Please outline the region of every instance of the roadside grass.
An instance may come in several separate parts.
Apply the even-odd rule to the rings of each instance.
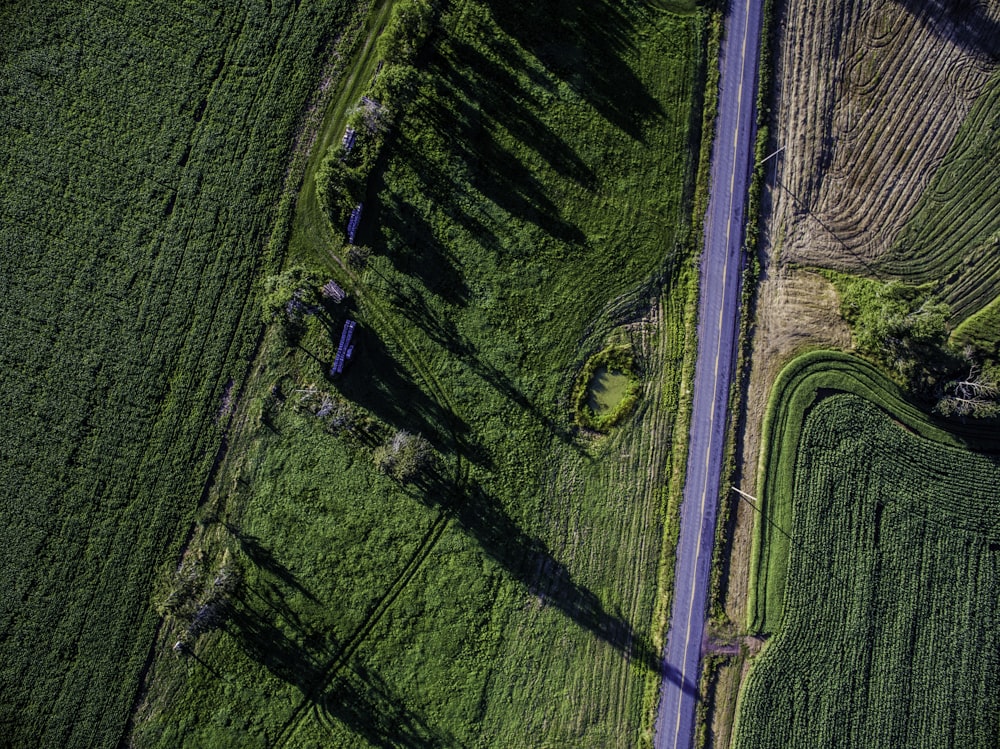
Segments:
[[[264,251],[284,184],[284,172],[325,47],[343,20],[347,3],[275,2],[268,11],[252,6],[200,2],[128,4],[12,2],[0,8],[3,132],[0,142],[0,319],[4,332],[0,355],[7,416],[0,427],[0,471],[5,489],[2,530],[3,694],[0,716],[5,746],[115,746],[120,741],[159,619],[150,595],[160,570],[173,566],[222,446],[260,331],[254,283],[275,268],[276,257]]]
[[[667,486],[675,472],[681,375],[688,368],[691,216],[700,141],[705,12],[680,16],[643,5],[542,6],[468,0],[447,7],[422,61],[411,105],[387,138],[371,181],[358,241],[374,250],[364,270],[345,266],[341,239],[311,235],[307,192],[302,194],[290,252],[339,280],[352,297],[312,318],[299,345],[285,354],[271,332],[247,391],[243,420],[192,544],[215,556],[227,549],[244,563],[245,585],[223,630],[204,636],[184,658],[169,653],[176,631],[165,627],[134,737],[139,746],[195,746],[202,740],[266,745],[629,746],[648,739],[650,694],[659,684],[654,607],[657,601]],[[590,355],[623,339],[630,343],[641,390],[628,424],[603,438],[579,434],[572,424],[571,388]],[[401,429],[430,440],[433,466],[411,484],[399,484],[376,471],[374,451]],[[356,417],[355,428],[334,435],[298,401],[311,386],[348,405]],[[324,378],[345,317],[359,320],[357,355],[342,379]],[[339,137],[337,115],[331,115],[324,138]]]
[[[856,359],[821,351],[796,361],[781,379],[770,416],[770,460],[761,467],[769,472],[759,506],[762,514],[754,628],[774,634],[745,681],[736,720],[734,747],[792,746],[816,743],[826,746],[987,746],[1000,732],[994,698],[1000,679],[997,660],[982,657],[1000,645],[997,628],[982,625],[1000,614],[995,590],[1000,581],[1000,525],[993,510],[1000,465],[995,427],[969,426],[947,432],[902,401],[892,385]]]

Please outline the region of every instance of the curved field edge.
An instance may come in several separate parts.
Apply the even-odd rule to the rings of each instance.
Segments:
[[[869,363],[852,355],[831,351],[814,351],[802,355],[787,365],[774,384],[764,422],[758,472],[759,479],[758,516],[752,539],[747,613],[749,630],[761,633],[772,633],[780,629],[783,612],[784,583],[787,575],[789,548],[788,530],[792,527],[792,490],[802,428],[808,411],[820,398],[831,392],[852,393],[874,403],[901,424],[923,438],[948,446],[985,451],[1000,451],[1000,438],[996,437],[995,424],[954,424],[929,416],[907,400],[903,392]]]
[[[982,624],[997,620],[1000,577],[1000,528],[995,511],[995,487],[1000,481],[998,453],[982,453],[929,440],[899,422],[880,406],[852,392],[825,392],[805,416],[796,467],[793,535],[781,628],[754,662],[741,694],[735,746],[745,749],[792,746],[879,747],[995,746],[1000,727],[994,696],[1000,680],[1000,661],[985,654],[997,653],[1000,630]]]

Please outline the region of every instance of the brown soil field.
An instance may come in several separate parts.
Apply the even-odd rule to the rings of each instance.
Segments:
[[[971,225],[968,249],[946,256],[932,240],[910,241],[916,213],[940,221],[926,205],[936,199],[939,168],[957,160],[968,147],[956,142],[965,121],[978,119],[976,103],[1000,91],[1000,1],[888,0],[785,0],[779,4],[775,26],[773,97],[771,121],[772,144],[785,149],[771,160],[765,182],[761,246],[762,266],[752,338],[751,370],[744,395],[745,427],[741,438],[740,488],[753,495],[756,489],[760,431],[771,385],[781,368],[797,354],[815,347],[850,348],[850,331],[839,315],[837,294],[831,284],[810,268],[832,268],[885,278],[900,277],[910,281],[942,280],[939,292],[961,318],[1000,294],[1000,253],[990,252],[1000,211],[988,210],[995,196],[962,196],[961,218]],[[725,606],[727,617],[741,629],[745,627],[751,529],[757,517],[748,502],[738,502],[730,551]],[[740,655],[721,668],[715,677],[708,743],[715,747],[729,747],[739,685],[752,659]],[[963,301],[972,285],[979,288],[974,305]],[[901,236],[909,242],[901,251]]]
[[[774,126],[777,143],[786,147],[774,171],[775,196],[772,224],[786,230],[783,258],[794,262],[855,270],[869,268],[887,255],[955,140],[960,127],[997,67],[1000,44],[1000,3],[947,3],[942,0],[823,0],[805,3],[788,1],[780,26],[776,69],[780,99]]]

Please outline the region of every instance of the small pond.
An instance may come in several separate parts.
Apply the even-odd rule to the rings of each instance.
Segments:
[[[588,403],[594,414],[600,416],[612,410],[624,398],[629,381],[629,376],[625,373],[609,369],[605,367],[599,367],[596,372],[589,386]]]

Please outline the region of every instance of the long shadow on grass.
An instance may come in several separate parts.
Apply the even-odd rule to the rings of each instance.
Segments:
[[[578,0],[553,0],[543,3],[520,0],[487,0],[494,18],[504,31],[542,62],[550,72],[567,83],[610,122],[634,138],[641,139],[643,123],[662,112],[662,108],[640,79],[623,59],[623,54],[635,48],[639,30],[627,11],[628,5],[606,0],[585,3]]]
[[[483,359],[475,345],[459,332],[452,321],[432,308],[426,301],[420,289],[408,284],[390,282],[389,294],[393,305],[404,313],[409,320],[421,328],[430,339],[457,357],[482,379],[504,397],[531,416],[561,441],[586,455],[574,440],[573,433],[553,420],[524,394],[505,373]],[[468,445],[468,434],[460,442]]]
[[[421,501],[448,503],[445,508],[468,535],[475,539],[482,549],[543,604],[555,607],[575,623],[621,652],[624,656],[650,670],[660,672],[662,668],[659,656],[647,638],[637,632],[620,612],[609,611],[595,593],[574,579],[565,565],[557,560],[542,540],[523,531],[495,498],[475,484],[459,494],[444,477],[431,472],[414,487],[414,492]]]
[[[391,149],[398,166],[391,177],[382,173],[383,182],[376,191],[380,199],[377,218],[395,262],[405,262],[407,253],[432,263],[441,259],[451,261],[450,253],[432,245],[452,241],[454,232],[446,225],[449,221],[465,230],[482,248],[500,255],[523,254],[538,251],[534,241],[522,240],[503,213],[534,226],[555,239],[571,245],[587,241],[580,228],[562,218],[550,190],[539,179],[539,169],[526,163],[524,153],[513,152],[499,142],[497,132],[505,129],[525,149],[533,150],[556,171],[587,186],[595,179],[581,159],[531,112],[532,108],[524,99],[530,96],[507,72],[498,70],[499,84],[478,70],[497,66],[472,47],[455,41],[461,61],[436,55],[431,63],[431,78],[438,90],[416,99],[407,116],[409,124],[395,135]],[[417,267],[417,275],[439,272],[432,266]],[[403,208],[410,201],[423,203],[418,211]],[[433,214],[444,214],[445,222],[430,223]],[[418,253],[407,247],[407,241],[415,241]]]
[[[421,209],[406,201],[399,194],[382,188],[379,193],[380,199],[375,203],[377,215],[388,257],[400,273],[420,279],[425,287],[453,306],[463,306],[468,303],[469,290],[457,259],[437,237],[435,230]],[[463,217],[462,221],[466,223],[471,220]],[[477,231],[484,228],[477,226]]]
[[[317,702],[321,717],[325,720],[332,720],[343,724],[375,746],[390,749],[396,747],[458,747],[462,745],[455,737],[430,725],[423,717],[408,708],[377,673],[356,662],[341,672]]]
[[[981,54],[994,61],[1000,59],[1000,21],[984,13],[982,4],[973,0],[893,0],[909,13],[917,18],[921,24],[936,34],[975,54]]]
[[[342,723],[353,733],[380,747],[422,747],[459,746],[453,737],[436,730],[406,705],[375,672],[356,663],[345,665],[320,694],[317,686],[329,682],[330,664],[336,662],[343,650],[343,644],[303,622],[300,609],[289,604],[289,598],[298,592],[315,605],[318,600],[256,539],[227,524],[258,573],[242,583],[227,608],[223,628],[251,660],[264,666],[276,678],[299,689],[319,711],[322,719]]]
[[[534,94],[540,91],[552,93],[552,82],[540,76],[523,76],[525,65],[518,65],[519,50],[513,45],[493,38],[473,46],[457,38],[451,38],[447,48],[437,60],[434,71],[439,85],[446,89],[445,101],[474,108],[475,118],[471,124],[468,118],[458,119],[469,135],[481,134],[484,123],[487,129],[502,128],[523,146],[536,152],[538,156],[560,175],[588,189],[594,186],[595,174],[573,149],[552,130],[535,112],[544,112],[547,105]]]
[[[358,328],[354,359],[337,382],[338,389],[348,399],[362,406],[384,422],[398,428],[420,433],[443,452],[453,452],[457,449],[456,441],[468,433],[468,427],[421,388],[391,354],[374,330]]]

